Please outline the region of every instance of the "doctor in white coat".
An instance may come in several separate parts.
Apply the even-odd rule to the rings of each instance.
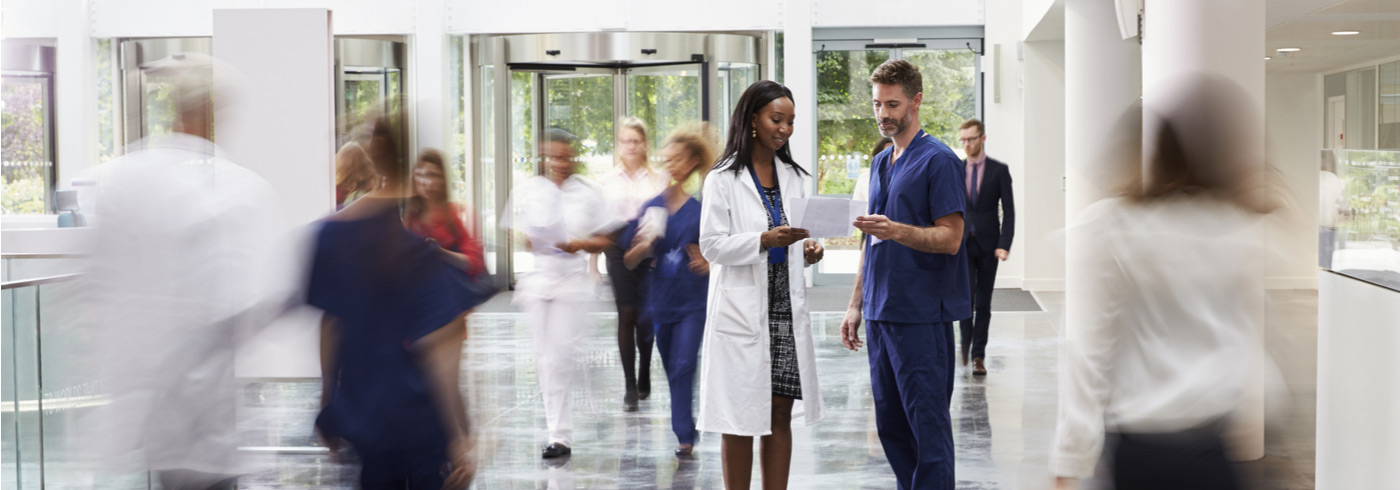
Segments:
[[[702,352],[698,430],[723,433],[722,466],[726,488],[750,488],[754,436],[761,437],[760,459],[764,489],[786,488],[791,457],[791,420],[798,415],[810,426],[823,417],[803,270],[821,259],[824,249],[803,230],[787,226],[788,204],[808,195],[807,172],[793,162],[788,145],[795,118],[792,91],[773,81],[759,81],[746,91],[735,108],[725,151],[707,179],[703,192],[700,243],[701,253],[711,264],[708,306]]]

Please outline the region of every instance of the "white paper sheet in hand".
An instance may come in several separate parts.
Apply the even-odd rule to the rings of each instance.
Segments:
[[[855,217],[864,213],[865,202],[836,198],[816,197],[795,199],[792,202],[794,209],[789,218],[794,227],[806,229],[812,238],[829,238],[850,236],[854,231],[853,223]]]

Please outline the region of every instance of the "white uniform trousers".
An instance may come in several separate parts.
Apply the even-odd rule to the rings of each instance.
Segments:
[[[571,391],[582,365],[584,354],[583,347],[587,332],[587,303],[582,301],[557,299],[532,299],[524,304],[533,339],[537,372],[544,403],[550,443],[560,443],[572,447]]]

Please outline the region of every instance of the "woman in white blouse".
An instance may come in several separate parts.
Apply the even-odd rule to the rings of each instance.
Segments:
[[[1058,489],[1078,488],[1077,480],[1091,476],[1108,440],[1114,487],[1122,489],[1235,489],[1242,485],[1228,458],[1241,431],[1255,431],[1255,444],[1262,440],[1260,433],[1263,304],[1262,251],[1256,230],[1268,206],[1261,197],[1264,165],[1249,159],[1241,132],[1250,125],[1234,123],[1239,114],[1254,114],[1238,105],[1249,96],[1230,82],[1198,78],[1160,123],[1154,156],[1142,168],[1134,155],[1119,159],[1128,184],[1120,196],[1089,205],[1068,233],[1067,271],[1076,276],[1067,295],[1065,344],[1062,359],[1059,420],[1050,463]],[[1136,134],[1140,119],[1134,116],[1119,128]]]
[[[652,319],[644,318],[641,305],[645,304],[641,282],[645,271],[628,269],[623,262],[624,252],[616,243],[603,251],[618,314],[618,343],[625,381],[624,411],[638,411],[638,401],[647,399],[650,392],[650,366],[654,336]],[[617,162],[615,167],[599,176],[598,182],[602,189],[612,218],[623,223],[636,219],[643,204],[660,194],[669,184],[668,175],[652,167],[648,160],[647,127],[639,118],[633,117],[621,120],[617,134]]]

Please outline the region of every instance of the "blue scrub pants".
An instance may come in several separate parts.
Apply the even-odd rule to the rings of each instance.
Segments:
[[[702,310],[691,313],[687,313],[678,318],[667,318],[676,322],[656,323],[656,341],[667,377],[671,398],[671,411],[672,427],[680,444],[694,444],[696,435],[695,421],[692,412],[694,393],[694,379],[698,361],[698,354],[702,339],[706,313]]]
[[[867,339],[875,413],[879,437],[901,490],[955,488],[953,439],[950,416],[950,401],[953,389],[954,337],[951,322],[916,324],[869,321]]]

